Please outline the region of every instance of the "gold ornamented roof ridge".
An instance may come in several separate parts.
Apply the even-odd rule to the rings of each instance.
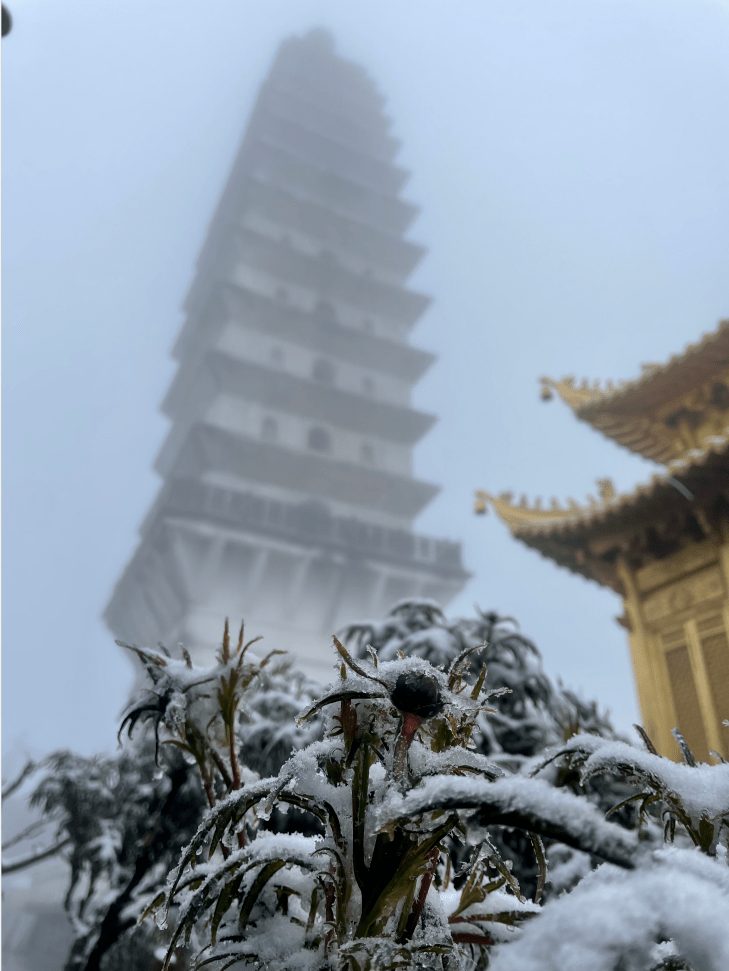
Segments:
[[[540,378],[543,400],[549,400],[552,396],[552,391],[556,391],[565,403],[576,413],[591,410],[590,406],[612,404],[642,391],[670,372],[691,364],[691,359],[702,356],[712,349],[712,345],[718,343],[722,351],[726,345],[727,355],[723,363],[729,366],[729,318],[720,321],[716,329],[705,333],[697,342],[687,344],[683,351],[672,356],[664,363],[645,363],[641,365],[642,374],[634,379],[615,382],[608,380],[604,382],[583,380],[577,385],[576,378],[570,375],[558,380],[545,376]],[[710,366],[716,363],[710,360],[706,362]]]
[[[557,381],[547,377],[542,378],[542,398],[549,401],[555,390],[579,419],[585,421],[602,434],[633,452],[664,466],[691,450],[704,447],[705,440],[712,435],[723,433],[729,426],[729,320],[724,320],[714,332],[709,333],[664,364],[644,364],[641,378],[615,385],[609,381],[604,384],[583,382],[578,386],[573,376]]]
[[[538,533],[546,534],[562,532],[577,526],[586,526],[606,519],[609,515],[626,510],[641,499],[650,497],[660,485],[671,485],[687,498],[694,498],[676,477],[697,466],[701,466],[713,455],[720,455],[729,451],[729,428],[726,433],[709,437],[704,448],[688,450],[682,457],[669,462],[664,470],[656,473],[646,482],[640,484],[629,492],[618,493],[609,478],[597,479],[598,497],[589,495],[583,505],[568,497],[565,508],[556,499],[552,499],[549,508],[544,508],[539,497],[531,505],[524,494],[515,504],[513,493],[503,492],[497,495],[481,490],[476,491],[475,512],[485,514],[489,504],[515,537]]]

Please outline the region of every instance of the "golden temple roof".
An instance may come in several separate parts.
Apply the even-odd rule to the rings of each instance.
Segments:
[[[483,514],[490,504],[499,517],[509,528],[512,534],[521,538],[529,534],[554,534],[592,526],[630,513],[637,503],[656,495],[662,489],[672,489],[690,501],[695,497],[690,485],[702,469],[722,458],[729,460],[729,429],[725,434],[712,437],[705,448],[688,451],[681,459],[673,460],[664,471],[654,474],[648,482],[639,485],[628,493],[617,493],[610,479],[597,479],[598,497],[590,496],[581,504],[569,498],[565,507],[553,499],[549,508],[543,508],[541,498],[529,505],[525,497],[515,504],[511,493],[492,494],[483,490],[476,491],[476,511]],[[724,485],[729,494],[729,470]]]
[[[625,447],[659,463],[666,464],[697,448],[701,449],[709,439],[723,434],[729,426],[729,320],[724,320],[716,329],[663,364],[645,364],[640,378],[615,385],[583,382],[578,386],[571,376],[558,381],[542,377],[542,396],[547,401],[555,390],[577,416]]]
[[[705,509],[711,508],[717,500],[729,507],[729,428],[725,434],[712,437],[702,449],[691,450],[630,492],[618,493],[608,479],[597,480],[599,497],[590,496],[581,504],[569,499],[565,508],[553,499],[550,508],[543,508],[540,499],[530,505],[524,497],[517,503],[508,492],[497,496],[482,490],[476,493],[476,512],[484,513],[490,505],[515,538],[572,571],[619,590],[614,567],[616,551],[628,549],[637,536],[689,516],[701,524],[707,523]]]

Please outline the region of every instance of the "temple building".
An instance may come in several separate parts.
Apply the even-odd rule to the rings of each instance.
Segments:
[[[399,147],[375,85],[362,68],[336,55],[330,35],[319,29],[283,44],[261,89],[200,256],[185,308],[187,316],[173,352],[179,366],[162,408],[172,424],[155,466],[164,483],[141,528],[139,545],[116,586],[104,616],[115,637],[134,643],[184,643],[193,653],[216,649],[226,615],[236,624],[244,617],[249,634],[264,634],[266,648],[290,649],[314,675],[329,678],[331,634],[347,621],[380,614],[399,599],[418,595],[447,603],[466,582],[459,543],[414,534],[412,522],[439,489],[412,476],[412,450],[436,419],[410,405],[411,389],[435,358],[409,343],[409,335],[430,301],[405,283],[425,251],[405,237],[418,208],[399,196],[409,174],[393,161]]]
[[[484,512],[489,503],[517,539],[568,569],[616,591],[624,600],[624,615],[618,619],[628,630],[644,726],[660,753],[676,759],[680,753],[670,731],[677,726],[698,760],[708,761],[712,750],[729,759],[729,677],[729,342],[729,320],[663,365],[645,365],[640,378],[617,386],[576,386],[574,379],[542,379],[544,398],[556,392],[578,417],[623,446],[663,466],[663,470],[628,494],[617,494],[609,479],[598,480],[599,496],[581,505],[569,499],[566,509],[554,500],[550,508],[514,502],[510,494],[477,493],[477,511]]]

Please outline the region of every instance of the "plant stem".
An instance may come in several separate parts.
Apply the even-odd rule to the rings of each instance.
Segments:
[[[393,773],[397,786],[402,787],[404,783],[405,765],[406,755],[414,736],[422,721],[421,717],[412,713],[403,713],[403,721],[395,748],[393,762]]]
[[[412,910],[409,915],[402,939],[403,943],[411,939],[417,927],[434,875],[436,866],[440,853],[440,849],[437,845],[431,852],[429,858],[428,867],[426,871],[422,876],[418,895]]]
[[[16,872],[57,854],[62,849],[71,842],[71,838],[66,838],[46,849],[30,856],[21,859],[11,863],[2,865],[2,874],[7,875]]]
[[[230,740],[229,745],[230,759],[232,775],[232,787],[235,791],[241,788],[240,774],[235,746],[235,733],[232,727],[229,733]]]

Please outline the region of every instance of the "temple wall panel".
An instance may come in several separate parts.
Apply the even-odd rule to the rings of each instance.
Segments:
[[[713,542],[693,545],[670,557],[655,561],[637,572],[634,591],[626,603],[637,618],[631,638],[631,644],[644,722],[661,753],[678,760],[678,750],[670,730],[678,726],[697,759],[711,761],[709,751],[714,750],[729,758],[729,730],[721,724],[729,716],[729,600],[722,560],[723,549]],[[656,588],[660,576],[669,581]],[[651,588],[649,593],[638,593],[641,588]]]
[[[669,584],[646,597],[643,606],[643,614],[647,623],[654,624],[693,608],[701,602],[722,598],[724,592],[722,578],[718,564],[701,569],[695,573]]]

